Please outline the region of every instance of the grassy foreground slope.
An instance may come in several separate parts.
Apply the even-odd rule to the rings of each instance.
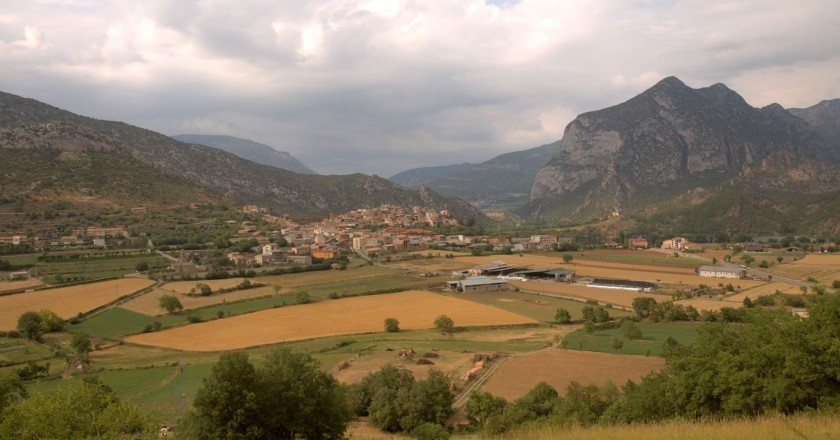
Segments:
[[[536,440],[561,438],[565,440],[637,440],[660,439],[701,440],[711,439],[722,440],[764,439],[826,439],[837,438],[840,427],[840,415],[823,415],[771,416],[757,418],[727,421],[685,422],[673,422],[603,427],[582,427],[554,426],[533,427],[515,431],[499,439],[529,439]]]

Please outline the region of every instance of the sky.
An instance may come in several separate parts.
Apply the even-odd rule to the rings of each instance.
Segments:
[[[0,90],[35,99],[89,117],[123,121],[167,134],[221,134],[251,139],[290,153],[321,174],[367,173],[387,177],[410,168],[487,160],[503,153],[535,147],[561,139],[566,125],[577,115],[623,102],[672,74],[694,89],[722,82],[757,107],[776,102],[786,107],[809,107],[824,99],[840,98],[840,1],[714,0],[270,0],[4,0],[0,13]]]

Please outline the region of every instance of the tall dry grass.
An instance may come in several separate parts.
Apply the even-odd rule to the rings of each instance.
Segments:
[[[524,428],[499,438],[512,440],[525,439],[533,440],[552,439],[577,440],[637,440],[660,439],[699,440],[730,440],[767,439],[775,440],[798,439],[840,439],[840,414],[830,415],[805,415],[789,416],[775,415],[752,419],[695,422],[677,421],[645,425],[629,425],[602,427],[571,427],[545,426]]]

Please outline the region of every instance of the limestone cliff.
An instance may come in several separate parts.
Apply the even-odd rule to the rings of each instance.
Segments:
[[[670,76],[627,102],[605,109],[580,115],[567,126],[560,147],[552,158],[538,173],[531,191],[530,201],[522,213],[556,218],[585,219],[607,215],[613,212],[637,212],[654,203],[673,199],[689,190],[713,187],[734,178],[776,153],[785,152],[817,161],[836,162],[838,154],[801,119],[794,116],[776,104],[761,109],[752,107],[739,95],[722,84],[693,90],[676,78]]]

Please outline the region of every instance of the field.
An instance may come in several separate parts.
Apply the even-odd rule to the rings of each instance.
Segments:
[[[564,308],[570,312],[573,320],[582,320],[582,308],[587,305],[580,301],[570,300],[544,295],[529,293],[523,291],[517,292],[511,290],[502,292],[469,292],[453,294],[455,297],[493,306],[541,321],[548,322],[553,322],[557,308]],[[618,309],[609,309],[610,317],[618,317],[629,316],[633,313]],[[566,284],[560,283],[544,283],[548,284]],[[534,283],[527,282],[529,287]]]
[[[150,254],[127,257],[111,258],[94,258],[83,260],[76,260],[64,262],[37,263],[35,267],[41,276],[59,275],[66,276],[79,276],[85,279],[94,279],[112,277],[135,273],[137,263],[144,262],[151,266],[156,267],[168,265],[168,260],[156,254]]]
[[[393,294],[349,298],[274,309],[153,333],[142,334],[126,338],[126,342],[191,351],[220,351],[297,340],[344,334],[351,334],[383,331],[383,321],[390,316],[399,320],[401,329],[429,329],[437,315],[445,314],[452,318],[457,326],[499,325],[533,323],[531,319],[505,311],[463,300],[421,291],[413,291]]]
[[[804,280],[811,278],[815,279],[821,283],[830,284],[835,280],[840,279],[840,255],[809,254],[803,258],[792,262],[774,267],[771,271],[772,273],[790,278]]]
[[[658,302],[671,301],[671,296],[646,292],[628,291],[590,287],[580,284],[561,283],[548,281],[530,281],[524,282],[520,281],[510,280],[509,283],[513,286],[518,288],[522,291],[531,292],[537,292],[541,294],[563,297],[579,298],[585,300],[594,300],[606,304],[610,304],[631,309],[633,300],[637,297],[652,297]]]
[[[564,346],[570,350],[578,350],[627,355],[647,355],[660,356],[662,352],[662,345],[668,337],[672,337],[683,345],[693,343],[697,336],[697,330],[702,323],[690,322],[648,323],[637,323],[638,328],[642,331],[643,337],[638,340],[629,340],[625,338],[620,328],[597,330],[591,335],[587,335],[583,330],[578,330],[568,335],[563,342]],[[612,348],[612,343],[615,338],[620,338],[624,341],[621,349]]]
[[[575,440],[636,440],[659,439],[704,440],[710,439],[725,440],[762,439],[785,440],[818,439],[834,439],[840,431],[840,417],[835,414],[803,414],[794,416],[774,415],[733,420],[671,421],[653,424],[620,425],[608,427],[530,426],[500,437],[501,440],[515,439],[544,440],[554,439]]]
[[[199,290],[194,288],[199,283],[207,285],[215,292],[219,289],[230,289],[242,283],[245,278],[228,278],[228,279],[189,281],[182,281],[166,283],[159,289],[168,291],[171,293],[187,294],[192,289]]]
[[[0,330],[10,330],[15,329],[18,317],[25,312],[48,309],[65,319],[87,312],[114,301],[121,297],[134,293],[153,284],[153,281],[146,279],[127,278],[96,283],[85,284],[10,295],[0,297]]]
[[[651,372],[660,370],[665,364],[664,359],[655,357],[616,355],[601,353],[574,351],[549,348],[535,352],[512,357],[503,361],[491,378],[482,386],[481,390],[509,400],[513,400],[522,397],[539,382],[545,382],[555,388],[559,393],[564,394],[570,382],[575,381],[585,385],[590,384],[602,385],[608,380],[619,386],[630,380],[638,382],[641,377]]]
[[[0,281],[0,293],[19,290],[22,289],[26,289],[43,285],[43,283],[36,279],[32,279],[13,281]]]

